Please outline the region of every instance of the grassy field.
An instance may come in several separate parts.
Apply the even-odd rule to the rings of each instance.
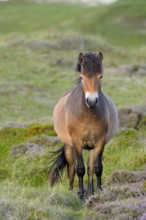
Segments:
[[[146,56],[146,48],[143,40],[146,36],[144,30],[140,34],[138,31],[139,25],[135,22],[133,27],[127,20],[130,15],[132,21],[135,20],[143,26],[144,13],[139,17],[140,6],[144,10],[143,4],[134,4],[129,8],[126,2],[120,1],[110,6],[100,6],[93,8],[89,8],[81,5],[75,6],[56,4],[41,4],[18,2],[13,1],[9,2],[1,2],[0,13],[0,74],[1,78],[0,83],[0,93],[1,97],[0,102],[1,107],[0,112],[1,118],[0,127],[11,121],[24,122],[40,118],[44,118],[50,121],[52,117],[52,112],[55,104],[59,98],[66,90],[74,85],[74,80],[79,76],[75,72],[75,67],[78,55],[80,51],[86,51],[101,50],[104,55],[104,68],[105,76],[103,82],[103,88],[114,100],[118,106],[125,106],[135,104],[143,103],[145,99],[145,93],[146,89],[145,84],[146,79],[144,75],[143,78],[135,76],[124,76],[120,74],[114,75],[108,74],[109,68],[115,68],[121,65],[132,63],[138,65],[145,62]],[[120,16],[124,16],[124,20],[122,20],[120,25],[114,22],[120,18]],[[133,31],[137,37],[137,41],[135,41]],[[122,9],[124,6],[127,10]],[[129,13],[125,12],[129,9]],[[114,13],[110,13],[113,9]],[[136,13],[136,6],[138,12]]]
[[[133,171],[139,172],[146,169],[146,150],[145,146],[146,138],[146,63],[146,48],[145,44],[146,34],[146,4],[144,0],[120,0],[111,5],[100,5],[96,7],[88,7],[84,5],[54,4],[40,4],[29,2],[12,0],[8,2],[0,2],[0,129],[0,219],[60,219],[98,219],[140,219],[146,209],[143,205],[146,185],[144,179],[136,179],[137,174],[129,173]],[[47,138],[56,136],[52,124],[52,115],[55,104],[66,90],[74,86],[78,74],[75,69],[79,51],[102,51],[104,56],[104,75],[101,88],[114,100],[118,109],[125,107],[129,107],[143,112],[143,116],[136,130],[132,128],[120,131],[114,139],[110,142],[105,150],[103,163],[104,167],[103,180],[104,193],[98,193],[90,201],[80,202],[77,197],[77,178],[75,182],[75,188],[72,192],[68,192],[68,185],[66,173],[63,174],[63,182],[53,188],[48,187],[48,174],[50,149],[56,149],[62,144]],[[111,180],[113,176],[117,178],[116,186]],[[126,186],[122,179],[129,181]],[[87,162],[88,152],[84,153]],[[121,174],[119,170],[127,170]],[[87,175],[84,182],[87,183]],[[133,191],[127,191],[132,187]],[[132,175],[133,179],[128,176]]]

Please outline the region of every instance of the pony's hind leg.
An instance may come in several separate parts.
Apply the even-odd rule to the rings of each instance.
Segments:
[[[69,180],[69,190],[72,190],[73,188],[74,179],[75,173],[75,157],[73,147],[68,145],[65,145],[65,155],[67,163],[67,168]]]

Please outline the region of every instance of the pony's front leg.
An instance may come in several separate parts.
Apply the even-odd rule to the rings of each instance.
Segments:
[[[102,159],[102,155],[103,151],[98,155],[97,156],[97,157],[95,161],[95,164],[94,169],[97,179],[97,190],[100,189],[98,190],[102,190],[101,183],[101,178],[103,170]]]
[[[94,186],[93,181],[94,167],[95,158],[94,155],[94,150],[91,150],[90,152],[90,156],[87,167],[88,181],[88,194],[90,195],[94,194]]]
[[[65,145],[65,156],[67,163],[67,168],[69,180],[69,190],[72,190],[73,188],[74,179],[75,175],[75,157],[73,147],[69,145]]]
[[[88,194],[90,195],[94,194],[94,189],[93,178],[94,172],[95,172],[97,179],[97,188],[100,188],[101,190],[101,182],[102,168],[103,170],[102,165],[102,155],[104,148],[105,143],[105,139],[104,138],[100,139],[98,143],[92,151],[91,149],[90,156],[88,164]]]
[[[85,169],[82,153],[82,148],[77,148],[77,145],[76,147],[76,152],[77,164],[76,171],[78,176],[79,182],[79,188],[78,195],[80,199],[83,199],[84,194],[83,179],[85,173]]]

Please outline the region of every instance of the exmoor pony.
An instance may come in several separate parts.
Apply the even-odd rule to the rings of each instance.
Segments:
[[[101,178],[103,169],[102,160],[102,156],[105,144],[111,140],[117,131],[118,127],[118,116],[116,108],[113,102],[106,94],[102,92],[101,83],[101,78],[103,77],[102,68],[103,55],[100,51],[99,54],[89,52],[84,54],[82,53],[79,54],[79,59],[77,65],[77,69],[80,75],[80,78],[77,83],[76,86],[66,93],[60,100],[55,107],[53,117],[55,130],[59,138],[64,144],[62,148],[54,153],[58,156],[52,165],[49,171],[49,176],[51,181],[51,185],[54,185],[64,167],[67,165],[67,168],[69,180],[69,189],[73,188],[75,172],[77,174],[79,183],[79,189],[78,194],[80,199],[82,199],[84,195],[83,179],[85,172],[84,160],[82,154],[84,149],[89,150],[90,154],[87,166],[88,182],[88,194],[90,195],[94,193],[93,175],[95,173],[97,180],[97,189],[101,189]]]

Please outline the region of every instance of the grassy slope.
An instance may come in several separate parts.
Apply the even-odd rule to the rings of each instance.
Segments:
[[[145,38],[146,34],[145,29],[145,23],[146,9],[144,0],[137,1],[126,0],[119,1],[109,6],[100,6],[92,8],[84,7],[80,5],[76,6],[65,5],[61,4],[41,4],[27,3],[23,1],[14,1],[7,3],[1,3],[0,14],[0,20],[1,34],[6,34],[18,32],[23,33],[27,33],[35,31],[49,30],[53,30],[68,31],[77,32],[86,34],[88,33],[93,35],[98,34],[100,35],[110,42],[115,45],[124,45],[127,47],[134,47],[141,46],[145,45]]]
[[[146,53],[145,43],[142,39],[145,34],[140,32],[138,28],[144,23],[140,21],[144,18],[145,13],[142,11],[142,18],[138,15],[140,10],[144,10],[144,0],[139,4],[132,2],[131,7],[126,6],[130,1],[120,2],[110,6],[100,6],[96,8],[92,8],[84,7],[80,5],[76,6],[54,4],[39,4],[10,1],[10,2],[1,3],[0,12],[0,74],[1,78],[0,83],[0,93],[1,97],[0,102],[1,107],[0,111],[1,119],[0,126],[10,121],[15,121],[19,122],[33,120],[38,118],[49,117],[45,120],[51,121],[53,109],[61,94],[73,85],[73,81],[77,76],[74,70],[78,54],[82,50],[102,50],[104,54],[104,67],[116,67],[122,64],[135,63],[145,63]],[[116,77],[116,84],[114,75],[109,75],[105,68],[105,76],[103,80],[104,89],[114,100],[118,107],[138,103],[144,103],[146,90],[145,84],[146,78],[134,77],[124,77],[119,74]],[[135,26],[131,25],[129,18],[126,16],[131,16],[131,21],[135,20],[134,25],[139,21],[140,25]],[[137,34],[138,42],[131,38],[134,36],[133,32]],[[121,24],[115,23],[122,15],[125,18],[120,20]],[[121,48],[116,48],[111,45],[121,45]]]
[[[19,2],[12,1],[0,4],[0,105],[1,127],[9,121],[20,122],[27,122],[41,118],[47,121],[52,121],[52,112],[55,104],[63,92],[72,86],[74,80],[77,76],[74,70],[75,63],[80,50],[102,50],[104,54],[105,75],[103,79],[103,83],[104,91],[113,98],[118,107],[144,103],[146,98],[146,75],[136,76],[118,74],[116,75],[107,73],[106,68],[117,67],[122,64],[137,63],[144,63],[146,58],[145,37],[145,32],[144,20],[146,16],[145,7],[145,1],[126,1],[122,0],[110,6],[102,6],[95,8],[54,4],[40,4]],[[47,130],[36,129],[35,125],[34,127],[26,132],[27,128],[21,129],[4,129],[0,130],[0,209],[3,219],[8,219],[12,216],[17,219],[21,216],[21,219],[83,219],[88,218],[88,211],[82,209],[82,205],[78,200],[76,195],[77,185],[77,181],[75,181],[75,191],[71,192],[66,191],[67,179],[63,176],[64,183],[52,189],[48,188],[47,181],[48,159],[49,153],[47,148],[41,157],[28,155],[27,153],[14,158],[10,156],[11,149],[16,145],[28,141],[32,137],[39,134],[40,136],[54,134],[48,130],[48,126],[44,125]],[[104,155],[104,171],[103,178],[104,182],[112,171],[118,169],[143,170],[145,162],[146,154],[143,141],[145,136],[145,121],[141,126],[139,131],[131,130],[122,132],[106,147]],[[38,132],[29,136],[33,129]],[[94,211],[91,216],[94,217]]]

